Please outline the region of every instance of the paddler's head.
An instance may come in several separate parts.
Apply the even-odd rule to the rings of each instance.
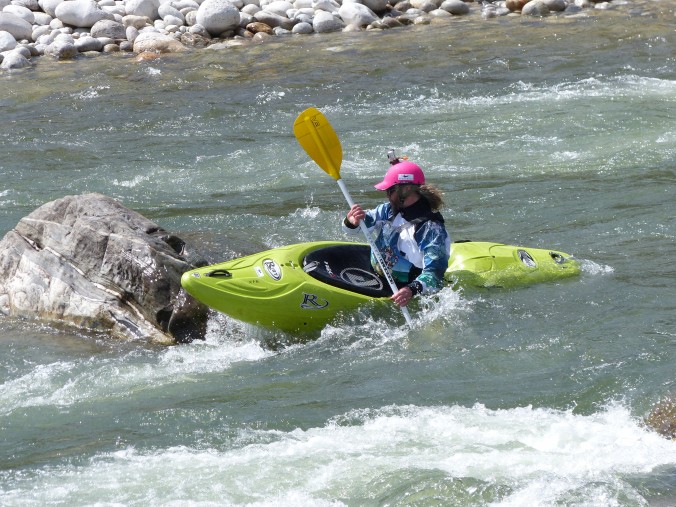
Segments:
[[[425,184],[425,178],[422,169],[416,164],[407,160],[401,161],[395,158],[390,158],[392,164],[381,182],[375,185],[376,189],[386,191],[391,204],[395,210],[399,210],[416,202],[420,197],[420,187]]]

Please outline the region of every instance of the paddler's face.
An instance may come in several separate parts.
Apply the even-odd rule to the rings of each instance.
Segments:
[[[397,189],[396,185],[387,189],[386,191],[388,199],[391,205],[394,210],[398,210],[399,208],[399,197],[396,189]]]
[[[415,191],[414,186],[410,185],[395,185],[386,190],[389,202],[394,210],[397,211],[402,208],[402,199],[405,200]]]

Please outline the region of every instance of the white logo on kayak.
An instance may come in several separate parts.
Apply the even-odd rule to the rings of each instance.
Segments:
[[[347,268],[341,271],[340,275],[343,280],[353,285],[363,287],[368,287],[376,290],[380,290],[384,287],[382,281],[378,276],[371,272],[358,268],[350,267],[352,268]]]
[[[276,281],[280,281],[282,277],[282,273],[281,269],[274,260],[267,259],[263,261],[263,265],[266,271],[270,277]]]
[[[303,293],[304,298],[300,306],[302,309],[317,310],[325,308],[329,305],[328,301],[313,294]]]

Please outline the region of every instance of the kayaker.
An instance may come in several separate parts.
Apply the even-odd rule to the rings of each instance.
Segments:
[[[361,219],[375,238],[375,242],[399,289],[391,298],[398,306],[406,306],[415,295],[433,293],[444,286],[444,274],[448,266],[450,251],[450,238],[444,226],[444,220],[439,210],[443,204],[441,193],[436,187],[426,184],[424,174],[420,167],[413,162],[398,160],[391,150],[388,155],[392,164],[382,180],[375,188],[387,192],[388,201],[367,212],[357,203],[351,208],[343,222],[343,228],[348,232],[357,231]],[[377,272],[381,271],[375,257],[371,254],[371,263]]]

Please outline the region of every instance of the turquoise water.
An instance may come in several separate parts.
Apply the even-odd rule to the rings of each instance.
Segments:
[[[214,314],[206,342],[167,348],[37,322],[0,318],[0,505],[14,505],[675,505],[676,447],[641,424],[653,404],[674,393],[676,270],[670,261],[675,233],[676,74],[673,3],[653,1],[637,10],[626,6],[577,18],[537,20],[468,18],[403,30],[282,39],[265,45],[214,52],[205,50],[144,63],[119,55],[62,64],[43,59],[30,71],[0,75],[0,175],[0,235],[40,204],[64,195],[95,191],[110,195],[194,243],[214,262],[297,241],[344,239],[338,225],[347,208],[335,182],[312,163],[293,138],[292,121],[307,106],[319,107],[337,130],[344,149],[343,178],[356,200],[371,207],[383,198],[370,187],[384,172],[388,147],[422,164],[428,177],[445,192],[447,225],[452,237],[557,249],[573,254],[584,265],[581,277],[514,290],[444,292],[412,309],[416,325],[408,331],[399,312],[347,314],[325,329],[316,341],[273,348],[269,344],[289,340]]]

